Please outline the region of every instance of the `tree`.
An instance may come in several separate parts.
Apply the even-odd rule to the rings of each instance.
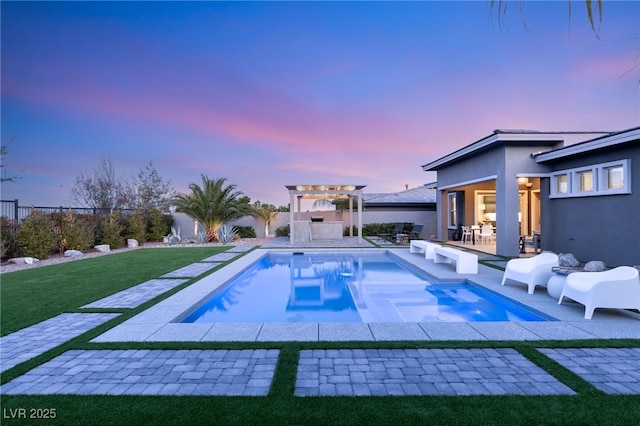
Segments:
[[[263,221],[265,225],[265,236],[269,236],[269,226],[271,221],[277,213],[277,209],[274,205],[268,204],[263,204],[258,201],[253,205],[254,212],[254,216],[259,219]]]
[[[76,177],[74,185],[71,189],[71,195],[76,203],[85,205],[92,208],[103,209],[109,209],[124,208],[133,206],[135,197],[135,192],[129,182],[125,179],[117,177],[111,159],[102,157],[99,161],[94,170],[89,174],[82,174]]]
[[[6,173],[7,163],[6,165],[5,160],[8,150],[8,145],[0,145],[0,171],[1,169],[0,178],[0,182],[15,182],[20,177],[17,175],[7,177],[5,171]]]
[[[172,199],[175,194],[171,181],[166,181],[159,175],[151,160],[138,174],[134,179],[133,184],[136,196],[135,203],[138,208],[145,210],[157,209],[162,211],[167,209]]]
[[[242,192],[236,190],[236,185],[230,184],[225,186],[226,178],[209,179],[206,175],[202,175],[202,187],[194,183],[189,185],[192,194],[175,196],[170,204],[176,206],[176,211],[184,213],[200,223],[205,229],[208,241],[218,241],[217,232],[221,225],[248,215],[253,215],[254,211]]]
[[[587,14],[590,25],[597,37],[599,37],[599,28],[602,22],[603,10],[603,0],[584,0],[586,11],[587,9]],[[499,22],[502,22],[502,18],[506,15],[509,3],[513,3],[508,0],[490,0],[490,6],[493,11],[497,6],[497,13]],[[522,0],[519,2],[519,12],[522,17],[523,23],[526,29],[526,23],[524,20],[523,5],[524,1]],[[569,17],[571,17],[572,11],[572,0],[567,0],[568,4],[568,11]],[[597,3],[597,10],[594,10],[594,3]],[[598,24],[596,28],[596,15]]]

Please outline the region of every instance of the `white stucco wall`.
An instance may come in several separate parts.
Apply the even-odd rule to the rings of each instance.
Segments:
[[[436,234],[436,211],[419,211],[415,210],[397,211],[377,209],[372,209],[363,211],[363,224],[374,223],[388,223],[399,222],[423,224],[424,226],[421,237],[426,238]],[[174,227],[179,228],[183,238],[194,239],[198,232],[204,229],[200,226],[195,226],[194,220],[190,218],[184,213],[174,213]],[[312,215],[314,217],[321,216],[328,221],[343,220],[345,228],[349,224],[348,212],[344,212],[341,219],[339,211],[333,212],[328,211],[326,212],[301,212],[301,220],[309,220]],[[233,222],[232,225],[243,226],[250,226],[254,228],[257,238],[265,237],[264,223],[258,219],[247,216]],[[269,231],[270,235],[274,235],[277,228],[289,224],[289,212],[276,213],[269,226]],[[353,225],[357,227],[357,212],[353,213]]]

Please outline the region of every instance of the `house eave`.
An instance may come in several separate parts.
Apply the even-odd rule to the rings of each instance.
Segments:
[[[436,160],[421,166],[424,171],[436,171],[446,165],[458,161],[499,144],[504,144],[512,142],[521,144],[526,143],[537,143],[535,144],[547,143],[551,146],[564,141],[561,135],[563,132],[554,132],[516,131],[511,131],[495,130],[493,134],[488,136]],[[576,133],[574,132],[564,132],[565,133]]]
[[[640,140],[640,127],[636,127],[630,129],[602,136],[598,138],[548,152],[535,155],[536,162],[541,163],[562,159],[570,156],[582,154],[588,152],[612,147],[621,144]]]

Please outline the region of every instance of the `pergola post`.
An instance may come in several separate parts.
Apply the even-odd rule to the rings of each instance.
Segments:
[[[295,202],[295,196],[294,192],[290,192],[290,213],[289,228],[290,240],[290,244],[293,244],[294,240],[294,231],[295,205],[294,200]]]
[[[358,244],[362,244],[362,212],[363,212],[362,191],[358,189],[357,193],[358,197],[357,205],[358,213]]]
[[[349,236],[352,237],[353,237],[353,199],[351,195],[349,195]]]

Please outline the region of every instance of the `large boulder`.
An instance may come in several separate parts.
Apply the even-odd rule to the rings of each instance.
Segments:
[[[559,266],[561,267],[565,267],[576,268],[580,266],[580,263],[575,257],[572,253],[562,253],[558,255],[559,259]]]
[[[64,256],[67,257],[73,257],[71,258],[81,257],[84,255],[81,251],[75,250],[67,250],[64,252]]]
[[[105,244],[101,245],[97,245],[93,248],[100,252],[105,253],[109,253],[110,251],[110,247],[108,244]]]
[[[135,239],[127,239],[127,247],[131,248],[135,248],[139,247],[139,242]]]
[[[588,272],[599,272],[604,271],[607,269],[606,264],[602,261],[590,261],[585,264],[583,271]]]

